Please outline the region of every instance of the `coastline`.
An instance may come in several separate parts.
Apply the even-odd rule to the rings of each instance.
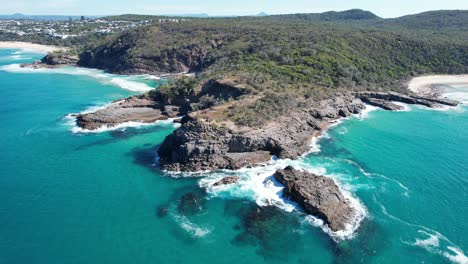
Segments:
[[[65,51],[69,48],[64,47],[49,45],[36,44],[34,43],[29,42],[9,41],[0,41],[0,49],[4,48],[19,49],[33,50],[42,52],[46,53],[58,51]]]
[[[407,85],[407,88],[411,91],[417,94],[423,94],[428,92],[431,87],[441,85],[468,85],[468,73],[463,75],[432,75],[416,77],[410,80]]]

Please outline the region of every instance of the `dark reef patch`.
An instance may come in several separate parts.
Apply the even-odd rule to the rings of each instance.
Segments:
[[[232,244],[240,246],[254,246],[258,247],[257,253],[267,259],[281,259],[285,260],[292,256],[296,250],[300,247],[300,237],[296,231],[300,228],[299,222],[296,215],[288,213],[274,206],[260,207],[250,202],[250,205],[241,207],[237,213],[241,220],[240,229],[240,233],[233,239]]]
[[[186,193],[182,195],[179,199],[179,204],[178,202],[177,208],[178,212],[183,215],[188,216],[194,215],[200,213],[204,209],[206,201],[206,193],[205,193],[201,190],[197,191],[195,191]]]
[[[330,243],[330,247],[335,255],[334,263],[338,264],[357,263],[372,263],[374,258],[380,250],[382,250],[388,246],[386,244],[387,236],[382,227],[376,222],[370,219],[367,219],[362,222],[358,232],[356,233],[356,237],[350,240],[342,241],[338,243]]]
[[[148,145],[146,143],[144,147],[137,147],[131,150],[128,154],[129,156],[133,157],[133,161],[135,164],[150,168],[155,170],[159,170],[154,166],[157,162],[157,154],[156,152],[159,147],[159,145],[152,146],[150,145],[152,144]]]
[[[159,218],[163,218],[167,216],[169,212],[169,206],[167,205],[161,205],[156,208],[156,216]]]

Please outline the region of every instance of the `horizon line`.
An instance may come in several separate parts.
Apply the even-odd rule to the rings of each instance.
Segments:
[[[8,14],[0,14],[0,16],[11,16],[18,15],[34,17],[40,16],[44,16],[75,17],[85,16],[86,17],[94,17],[99,18],[113,16],[131,15],[152,16],[175,17],[190,17],[197,18],[234,17],[247,17],[258,16],[263,13],[267,15],[263,16],[291,15],[300,14],[320,14],[330,12],[341,12],[353,10],[360,10],[370,12],[378,16],[378,17],[386,19],[402,17],[410,15],[414,15],[428,12],[441,11],[468,11],[468,9],[440,9],[428,10],[414,13],[410,13],[398,16],[387,17],[381,16],[374,12],[369,10],[358,8],[350,8],[352,9],[336,10],[331,10],[320,12],[314,12],[280,13],[267,13],[263,11],[260,11],[254,14],[244,14],[240,15],[236,14],[212,15],[208,13],[188,13],[160,14],[156,14],[134,13],[121,13],[101,15],[77,14],[28,14],[19,12]]]

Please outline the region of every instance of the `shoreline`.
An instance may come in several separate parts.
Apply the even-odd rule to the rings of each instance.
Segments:
[[[407,84],[408,89],[416,94],[427,94],[433,86],[452,85],[468,85],[468,74],[461,75],[431,75],[416,77],[411,79]]]
[[[19,49],[32,50],[41,52],[46,53],[58,51],[65,51],[69,49],[66,47],[55,46],[51,45],[47,45],[37,44],[29,42],[11,41],[0,41],[0,49],[8,49],[6,48],[15,49]]]

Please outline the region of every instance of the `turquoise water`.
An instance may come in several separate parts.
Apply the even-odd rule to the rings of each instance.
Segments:
[[[37,72],[22,70],[15,64],[35,60],[42,55],[12,50],[0,50],[0,201],[0,263],[339,263],[465,263],[468,244],[466,222],[468,215],[467,189],[468,185],[468,108],[464,106],[444,111],[436,111],[412,106],[410,111],[393,113],[377,110],[368,113],[367,117],[349,119],[329,130],[328,135],[319,140],[320,149],[297,161],[279,161],[263,168],[211,174],[204,178],[192,177],[171,177],[160,172],[154,165],[157,146],[174,130],[173,124],[161,123],[153,126],[137,127],[99,133],[75,133],[67,114],[80,112],[141,91],[160,82],[146,77],[122,77],[105,74],[101,72],[70,68]],[[271,168],[291,164],[333,177],[366,209],[366,214],[353,238],[338,242],[307,218],[283,204],[281,208],[255,205],[279,202],[276,191],[280,186],[264,186],[264,178]],[[227,174],[236,174],[242,178],[239,184],[228,189],[216,190],[199,188]]]

